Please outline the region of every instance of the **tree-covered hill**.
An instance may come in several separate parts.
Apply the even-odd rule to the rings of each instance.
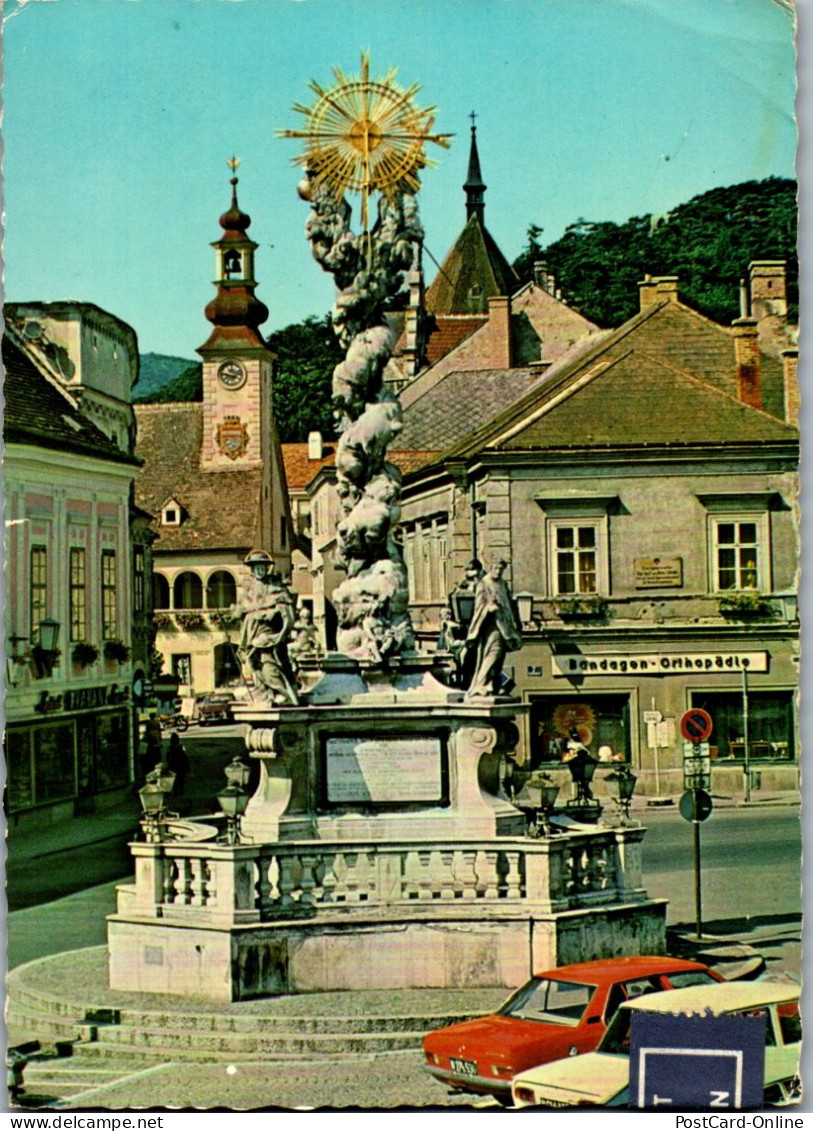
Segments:
[[[533,224],[528,229],[528,244],[513,265],[524,281],[531,277],[534,259],[544,259],[568,302],[603,327],[615,327],[638,311],[638,282],[646,275],[679,275],[681,299],[719,323],[728,323],[738,315],[738,285],[752,259],[786,259],[792,317],[798,313],[798,264],[796,250],[797,186],[794,180],[773,177],[704,192],[662,217],[648,215],[632,218],[621,224],[578,220],[557,240],[544,247],[541,240],[543,229]]]
[[[155,353],[146,353],[139,356],[139,379],[133,391],[133,400],[137,403],[173,399],[163,396],[163,390],[187,370],[195,367],[196,363],[187,359]],[[187,397],[180,397],[176,399],[191,399]]]

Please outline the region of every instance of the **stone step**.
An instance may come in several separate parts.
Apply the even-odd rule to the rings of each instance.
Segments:
[[[183,1034],[166,1030],[138,1030],[116,1027],[99,1027],[97,1039],[79,1042],[74,1047],[74,1056],[91,1057],[117,1056],[124,1052],[153,1059],[218,1060],[222,1058],[245,1060],[263,1059],[271,1057],[310,1056],[383,1052],[395,1050],[419,1050],[425,1031],[363,1034],[338,1033],[303,1035],[294,1030],[269,1036],[255,1034],[223,1035]]]

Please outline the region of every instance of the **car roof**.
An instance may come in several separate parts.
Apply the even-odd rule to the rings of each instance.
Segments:
[[[754,1009],[764,1006],[798,1001],[801,991],[801,987],[785,983],[763,981],[759,982],[734,982],[707,984],[645,995],[624,1004],[622,1008],[658,1013],[706,1013],[719,1014],[742,1009]]]
[[[629,956],[616,958],[596,960],[562,966],[537,973],[536,977],[571,979],[605,980],[609,977],[619,976],[623,978],[643,976],[658,973],[691,971],[708,969],[704,964],[693,961],[663,956]]]

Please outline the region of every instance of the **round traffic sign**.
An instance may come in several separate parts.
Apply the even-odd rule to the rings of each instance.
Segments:
[[[687,821],[704,821],[711,814],[713,806],[711,797],[705,790],[697,789],[695,790],[687,790],[681,797],[679,804],[680,815]]]
[[[704,742],[709,736],[712,730],[712,719],[708,712],[701,708],[692,708],[683,714],[680,721],[680,730],[685,740],[694,743]]]

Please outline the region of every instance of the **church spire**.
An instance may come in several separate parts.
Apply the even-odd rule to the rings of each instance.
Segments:
[[[476,114],[473,112],[469,115],[472,121],[469,163],[466,182],[463,187],[466,195],[467,220],[476,214],[482,223],[484,219],[484,193],[487,187],[483,182],[476,139]]]
[[[238,178],[235,174],[240,160],[233,157],[226,162],[231,170],[231,207],[218,219],[224,235],[212,244],[216,252],[216,295],[205,308],[206,318],[214,325],[214,330],[201,350],[226,345],[240,349],[248,346],[265,347],[257,328],[268,318],[268,308],[255,296],[254,255],[258,245],[246,234],[251,221],[249,216],[240,209],[237,198]]]

